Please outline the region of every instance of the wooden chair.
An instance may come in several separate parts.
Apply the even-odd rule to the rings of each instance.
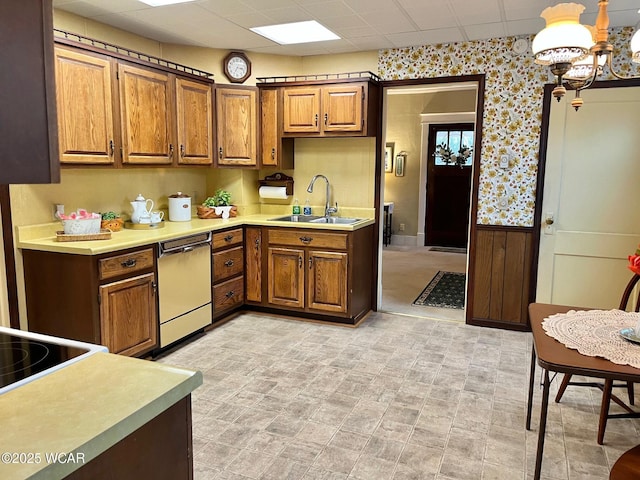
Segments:
[[[621,384],[614,384],[613,380],[607,379],[603,383],[591,382],[571,382],[572,374],[565,374],[562,380],[555,399],[556,404],[560,401],[568,385],[596,387],[603,391],[598,430],[597,442],[602,446],[607,422],[609,415],[609,405],[612,400],[630,414],[635,415],[633,410],[615,395],[611,394],[614,387],[626,387],[630,406],[634,404],[634,385],[631,381]],[[631,294],[634,288],[640,279],[640,275],[634,274],[628,283],[622,296],[619,307],[620,310],[626,310],[628,305]],[[634,312],[640,312],[640,291],[636,300]]]

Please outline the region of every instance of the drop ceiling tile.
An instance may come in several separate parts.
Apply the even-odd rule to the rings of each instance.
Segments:
[[[276,24],[273,20],[266,15],[256,12],[244,13],[246,14],[233,15],[226,17],[228,21],[245,28],[250,28],[260,26]]]
[[[505,27],[503,23],[486,23],[488,24],[468,25],[463,28],[467,36],[468,40],[482,40],[486,39],[506,36]]]
[[[544,26],[544,21],[542,25],[536,20],[520,20],[516,21],[511,21],[506,24],[507,35],[522,35],[537,34]]]
[[[552,1],[540,0],[503,0],[504,8],[507,21],[513,20],[532,19],[539,18],[544,28],[544,20],[540,18],[540,13],[546,8],[556,3]]]
[[[480,2],[476,0],[449,0],[452,11],[462,25],[471,24],[482,24],[499,21],[501,20],[500,12],[497,0],[485,0]]]
[[[199,0],[197,5],[222,17],[241,14],[255,11],[255,9],[237,0]]]
[[[368,50],[377,50],[389,48],[393,48],[394,46],[393,42],[388,39],[387,37],[379,35],[373,35],[371,36],[364,36],[350,39],[350,42],[355,46],[357,51]]]
[[[431,30],[398,34],[387,35],[387,38],[397,47],[404,47],[425,45],[439,43],[444,43],[461,42],[466,40],[458,28],[448,28],[446,29]]]
[[[458,23],[454,17],[446,6],[444,10],[433,11],[428,7],[424,5],[416,8],[407,8],[407,13],[420,30],[425,30],[449,28],[456,27]]]
[[[312,4],[302,6],[305,11],[312,15],[314,19],[320,20],[328,18],[332,18],[346,16],[354,16],[354,11],[341,1],[335,0],[334,1],[322,2],[315,2]]]
[[[368,24],[372,26],[380,33],[386,34],[395,33],[408,32],[416,29],[410,20],[402,14],[392,10],[379,10],[377,11],[372,11],[362,15],[362,19]]]

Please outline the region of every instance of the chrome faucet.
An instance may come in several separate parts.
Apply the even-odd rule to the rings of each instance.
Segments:
[[[306,192],[313,193],[313,187],[315,182],[319,177],[324,179],[326,183],[325,211],[325,217],[329,217],[331,214],[336,213],[338,209],[337,206],[337,201],[335,207],[330,207],[330,183],[326,176],[321,174],[317,174],[312,178]]]

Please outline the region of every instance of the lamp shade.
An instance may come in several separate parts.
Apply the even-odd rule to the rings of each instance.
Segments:
[[[577,80],[581,81],[586,80],[593,76],[593,65],[594,61],[592,53],[583,59],[574,62],[569,70],[564,74],[564,78],[568,80]],[[598,58],[598,67],[600,68],[604,66],[606,62],[606,56],[600,55]]]
[[[548,8],[541,13],[541,17],[546,20],[546,27],[536,35],[532,43],[532,49],[535,56],[535,62],[544,65],[551,65],[559,63],[571,63],[586,57],[591,47],[594,43],[591,31],[579,23],[579,16],[584,10],[585,6],[574,3],[562,3]]]
[[[630,46],[632,53],[632,60],[637,63],[640,63],[640,27],[632,37],[631,41]]]

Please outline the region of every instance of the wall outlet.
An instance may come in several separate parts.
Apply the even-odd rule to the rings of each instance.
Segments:
[[[54,217],[56,220],[60,219],[60,215],[63,215],[64,213],[64,205],[62,204],[55,204],[54,209]]]
[[[507,169],[509,166],[509,159],[508,155],[502,155],[500,159],[499,166],[502,169]]]
[[[509,206],[508,196],[502,196],[498,198],[497,206],[499,210],[508,210]]]
[[[404,223],[400,223],[399,226],[399,231],[404,231],[405,229],[405,225]]]

